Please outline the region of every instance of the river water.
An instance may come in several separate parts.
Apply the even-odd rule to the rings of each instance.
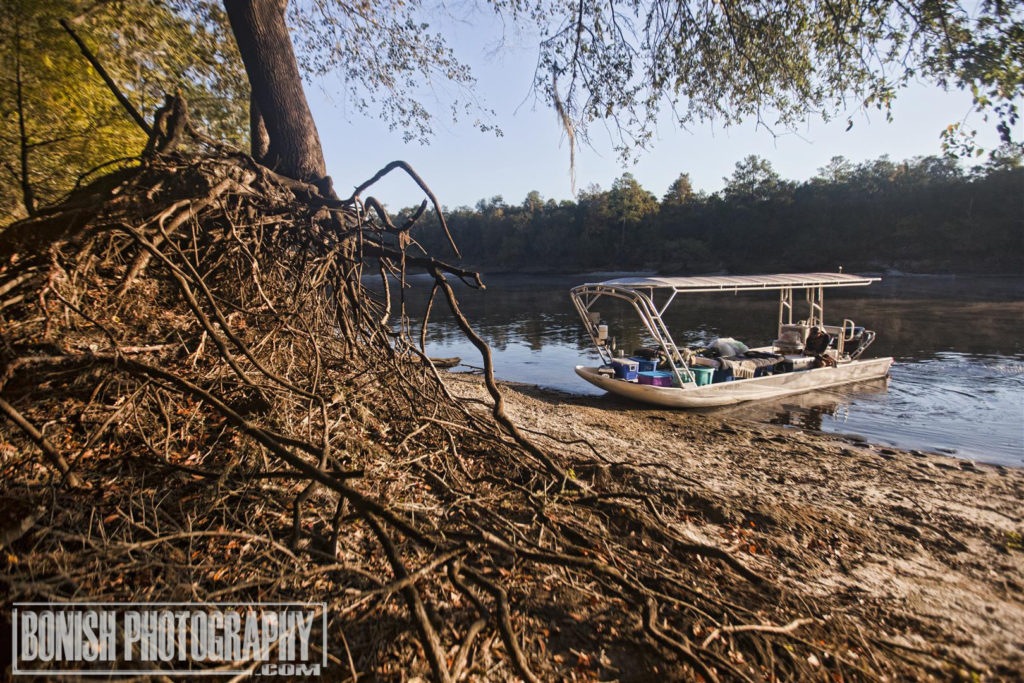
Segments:
[[[825,320],[833,325],[846,318],[877,332],[877,339],[864,357],[894,356],[890,379],[762,402],[702,411],[720,418],[753,420],[859,436],[877,444],[942,453],[997,464],[1024,467],[1024,278],[996,277],[897,276],[866,288],[825,291]],[[600,362],[567,295],[575,284],[604,280],[621,274],[593,274],[576,276],[486,276],[487,291],[457,289],[463,311],[479,334],[491,345],[497,378],[579,394],[598,395],[605,393],[574,375],[575,364],[593,365]],[[678,344],[700,345],[720,336],[731,336],[753,347],[769,343],[776,333],[777,292],[754,295],[705,294],[680,297],[664,317]],[[455,371],[482,366],[478,351],[463,337],[441,299],[434,306],[428,331],[427,353],[435,357],[461,357],[464,365]],[[603,303],[601,311],[620,347],[628,351],[648,343],[638,319],[626,309]],[[429,283],[415,276],[407,296],[408,311],[415,318],[424,309]],[[608,396],[609,409],[629,409],[621,400]]]

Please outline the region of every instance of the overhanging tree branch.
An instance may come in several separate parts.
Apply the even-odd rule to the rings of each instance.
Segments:
[[[104,81],[116,98],[147,136],[152,136],[152,128],[116,85],[106,70],[64,18],[58,21],[78,46],[83,55],[93,67]]]

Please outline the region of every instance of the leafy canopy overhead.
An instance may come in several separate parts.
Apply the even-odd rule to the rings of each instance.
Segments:
[[[1009,141],[1024,88],[1024,14],[1019,3],[984,0],[966,5],[950,0],[782,0],[743,3],[735,0],[615,0],[609,3],[526,1],[511,0],[497,4],[551,27],[541,45],[534,86],[560,111],[567,129],[582,135],[596,122],[610,124],[623,156],[650,143],[660,109],[670,107],[681,125],[714,119],[730,124],[753,116],[762,125],[786,127],[815,115],[827,119],[855,107],[876,107],[888,113],[897,91],[913,79],[924,78],[941,86],[954,85],[972,90],[976,108],[994,116],[1005,143]]]
[[[421,100],[424,86],[440,81],[453,83],[464,97],[464,102],[455,97],[449,104],[453,116],[473,113],[477,106],[471,90],[475,83],[469,67],[460,61],[442,33],[432,29],[428,20],[430,12],[415,0],[359,0],[353,3],[336,0],[289,0],[287,11],[300,68],[307,77],[333,76],[340,79],[346,103],[362,114],[378,113],[393,130],[401,130],[407,143],[413,139],[426,143],[433,133],[432,114]],[[476,126],[485,131],[498,129],[492,124],[478,121]]]
[[[427,140],[432,133],[433,114],[423,103],[424,93],[441,83],[454,84],[462,99],[450,102],[451,114],[479,113],[472,73],[443,32],[432,26],[441,15],[465,13],[471,8],[490,6],[503,22],[538,32],[539,44],[534,81],[535,91],[556,111],[571,140],[587,140],[592,127],[608,128],[622,157],[629,157],[650,144],[660,111],[670,110],[682,126],[712,119],[729,125],[752,117],[767,128],[786,127],[816,116],[828,119],[859,108],[879,108],[887,114],[898,91],[914,79],[972,91],[977,109],[993,118],[1005,142],[1010,142],[1024,88],[1024,13],[1019,2],[934,0],[612,0],[600,3],[575,0],[469,0],[453,7],[417,0],[289,0],[287,14],[300,66],[307,79],[333,73],[341,78],[346,104],[363,113],[376,112],[407,139]],[[957,147],[970,132],[955,124],[947,133],[948,146]],[[177,0],[176,6],[193,15],[200,0]],[[493,127],[476,121],[481,130]]]
[[[1024,11],[1019,3],[996,0],[962,3],[952,0],[774,0],[751,2],[732,0],[613,0],[601,3],[572,0],[492,0],[488,3],[502,19],[537,29],[540,39],[534,84],[537,93],[554,108],[571,140],[586,139],[594,124],[611,129],[618,152],[628,158],[651,143],[659,113],[669,108],[682,126],[710,119],[730,124],[752,117],[765,127],[787,127],[816,115],[826,119],[860,108],[878,108],[888,114],[897,92],[915,78],[972,91],[976,108],[993,119],[1005,143],[1010,143],[1024,89]],[[469,69],[429,20],[439,11],[433,4],[407,0],[346,3],[335,0],[291,0],[289,14],[300,62],[308,76],[338,71],[347,89],[347,100],[360,111],[376,110],[409,138],[427,139],[431,132],[431,115],[417,97],[417,89],[440,78],[469,90],[475,84]],[[955,122],[946,135],[949,148],[970,148],[970,132]],[[473,106],[454,102],[451,113]]]

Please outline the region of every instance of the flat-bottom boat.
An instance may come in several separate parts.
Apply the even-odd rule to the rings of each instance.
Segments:
[[[674,408],[697,408],[719,406],[778,397],[886,377],[893,361],[891,357],[861,360],[861,355],[874,339],[874,333],[845,318],[839,326],[824,323],[824,288],[865,286],[880,279],[841,273],[828,273],[660,278],[625,278],[581,285],[571,290],[571,298],[604,364],[600,367],[575,366],[577,375],[601,389],[633,400]],[[777,337],[770,346],[751,349],[730,342],[718,347],[728,354],[710,358],[693,349],[678,349],[662,317],[680,294],[779,290],[780,294]],[[608,339],[608,328],[594,308],[604,296],[627,301],[632,306],[655,344],[641,357],[617,357]],[[803,290],[808,309],[805,319],[793,322],[794,290]],[[825,336],[825,345],[812,350],[807,345],[816,332]]]

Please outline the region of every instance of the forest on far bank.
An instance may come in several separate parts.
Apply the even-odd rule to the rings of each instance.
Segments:
[[[1018,273],[1024,271],[1024,170],[1020,156],[1010,154],[965,171],[953,157],[925,156],[897,162],[885,156],[858,164],[836,156],[811,179],[801,182],[782,179],[767,160],[751,155],[738,163],[721,191],[710,194],[694,191],[687,173],[681,174],[659,198],[626,172],[607,191],[593,185],[579,193],[576,201],[545,199],[534,190],[520,204],[509,204],[500,196],[448,211],[446,218],[465,263],[484,271],[572,272],[594,270],[654,270],[667,274],[835,270],[896,270],[927,273]],[[429,252],[442,254],[446,238],[431,220],[423,220],[424,229],[415,236]]]

